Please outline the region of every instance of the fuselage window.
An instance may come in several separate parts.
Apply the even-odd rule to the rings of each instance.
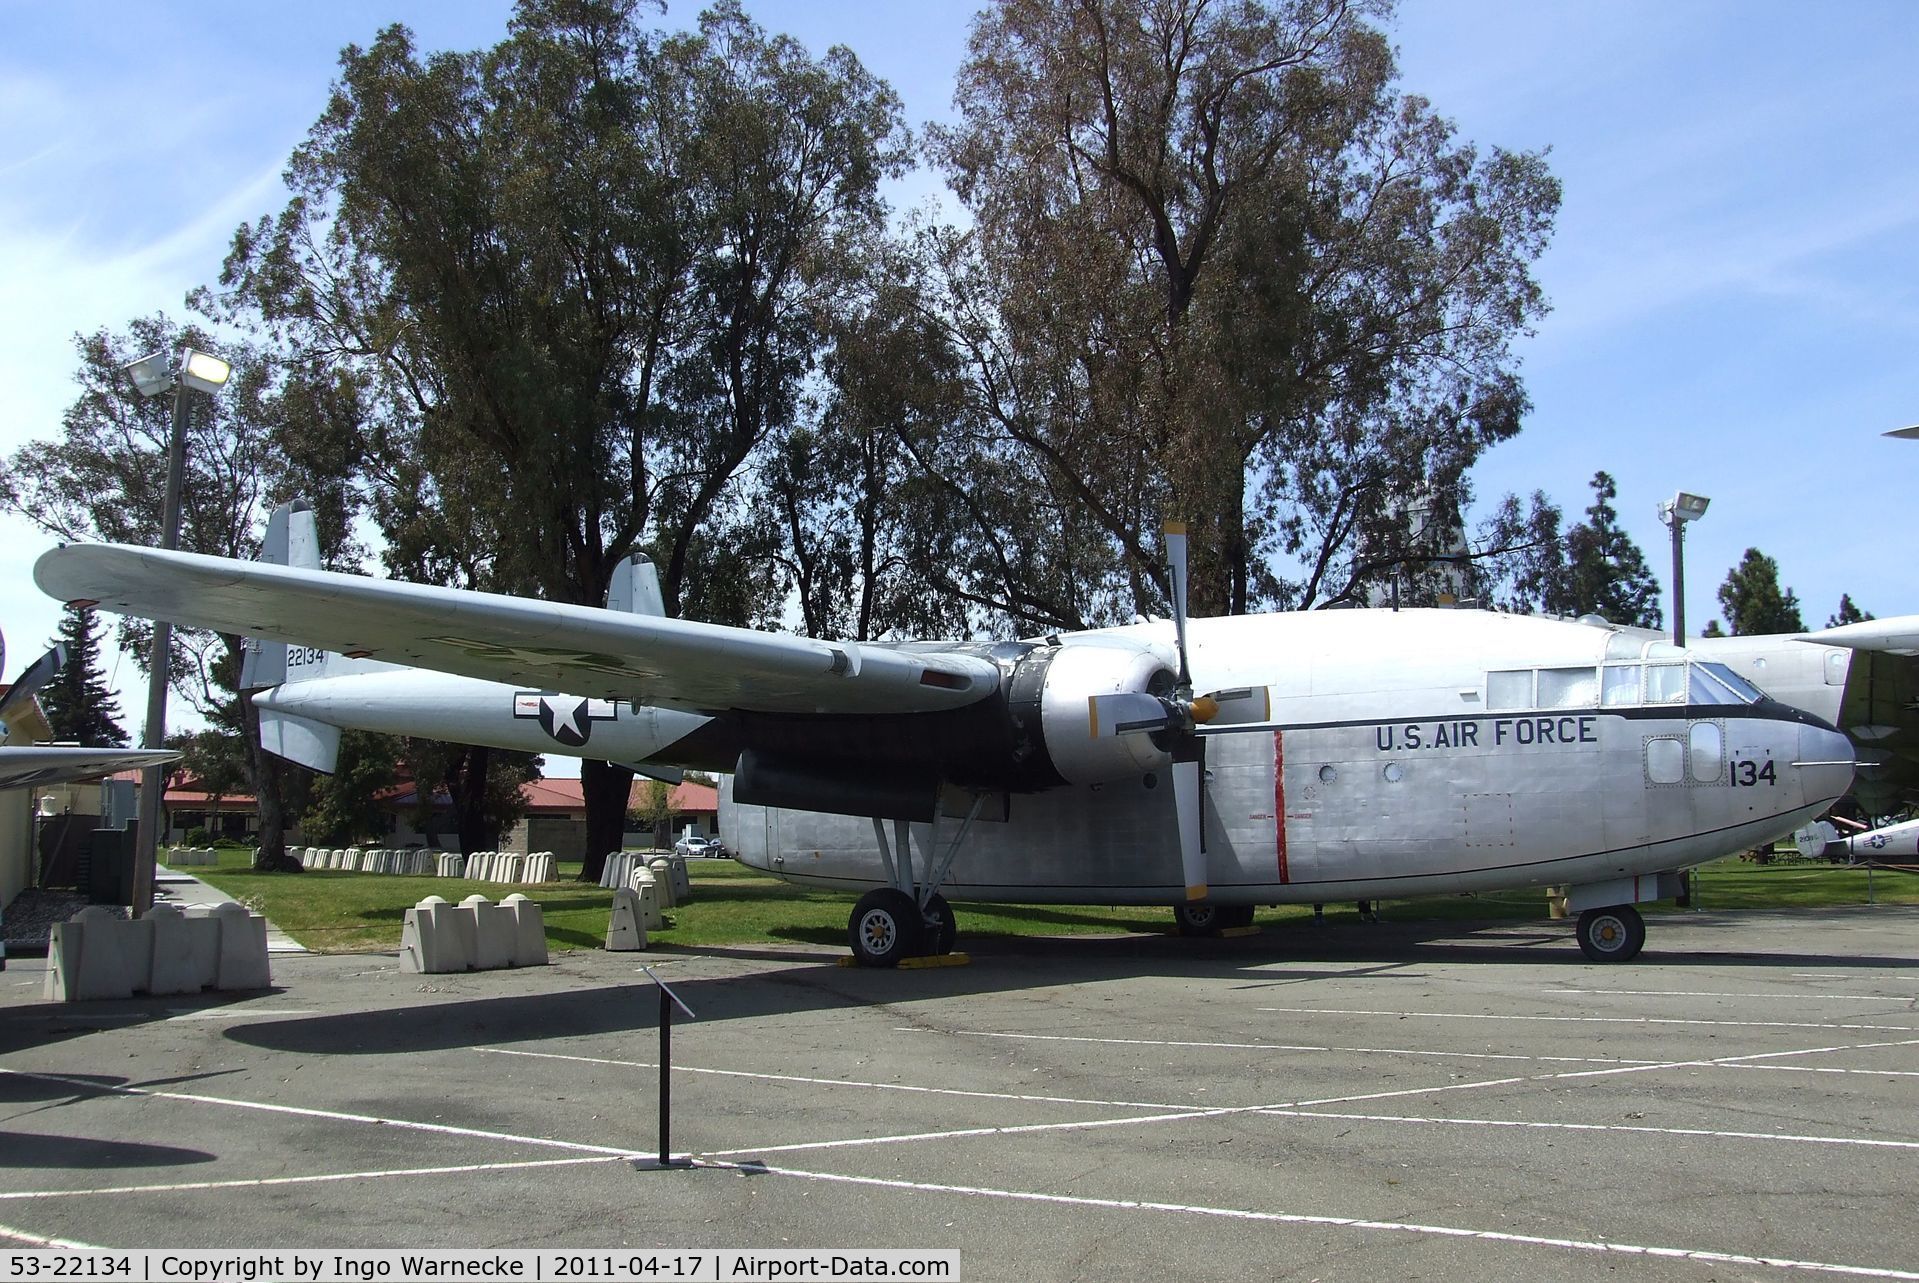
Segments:
[[[1696,722],[1690,727],[1689,738],[1690,766],[1693,781],[1698,784],[1717,784],[1722,772],[1723,762],[1723,731],[1716,722]]]
[[[1487,673],[1487,706],[1489,710],[1510,710],[1529,709],[1533,707],[1533,671],[1529,669],[1492,672]]]
[[[1602,704],[1607,707],[1635,706],[1640,700],[1641,667],[1637,664],[1608,666],[1603,671]]]
[[[1683,704],[1687,696],[1687,677],[1685,664],[1648,664],[1646,670],[1645,703],[1650,705],[1671,704]]]
[[[1676,785],[1684,782],[1686,763],[1686,746],[1679,738],[1650,738],[1645,742],[1646,758],[1646,772],[1649,782],[1658,785]]]
[[[1597,673],[1593,667],[1541,669],[1538,674],[1537,707],[1544,709],[1590,708],[1596,705],[1598,693]]]

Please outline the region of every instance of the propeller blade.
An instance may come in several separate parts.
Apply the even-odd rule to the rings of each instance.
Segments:
[[[1174,616],[1179,664],[1178,685],[1183,695],[1190,695],[1191,683],[1187,646],[1188,598],[1187,543],[1186,526],[1182,523],[1167,523],[1164,527],[1165,548],[1168,561],[1170,595]]]
[[[1200,719],[1195,712],[1195,720],[1208,728],[1225,728],[1244,725],[1271,723],[1272,709],[1270,686],[1259,686],[1215,691],[1195,702],[1210,701],[1211,715]]]
[[[1191,902],[1203,900],[1208,896],[1207,872],[1203,838],[1203,825],[1201,792],[1203,769],[1201,761],[1196,758],[1189,760],[1175,760],[1171,765],[1182,864],[1187,900]]]
[[[26,669],[0,699],[0,722],[4,722],[21,704],[49,682],[65,663],[65,649],[57,643]]]
[[[1140,692],[1119,692],[1088,697],[1089,735],[1094,739],[1110,738],[1122,734],[1157,731],[1165,728],[1170,716],[1165,704],[1157,697]]]

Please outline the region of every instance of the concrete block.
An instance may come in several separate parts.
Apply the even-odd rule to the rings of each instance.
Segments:
[[[157,904],[145,915],[151,930],[151,958],[147,991],[155,995],[198,993],[216,983],[219,923],[203,914],[189,916],[173,905]]]
[[[614,891],[605,948],[610,951],[638,951],[647,948],[647,925],[640,893],[630,888],[621,888]]]
[[[236,903],[229,902],[216,905],[208,916],[217,924],[217,949],[213,984],[216,989],[239,991],[265,989],[271,986],[265,918]]]
[[[470,917],[440,896],[428,896],[406,912],[400,957],[401,971],[409,973],[435,973],[464,972],[472,966],[472,943]]]
[[[680,902],[677,885],[673,876],[670,856],[657,856],[647,861],[647,866],[653,877],[655,885],[658,890],[662,909],[675,908]]]
[[[90,906],[77,912],[68,922],[55,925],[50,938],[48,975],[44,992],[49,1001],[71,1001],[126,998],[134,993],[136,965],[127,955],[134,933],[117,929],[130,925],[101,906]],[[144,984],[146,966],[143,962],[137,969]]]
[[[476,893],[465,898],[458,907],[471,917],[473,945],[472,966],[478,970],[502,969],[510,965],[513,954],[513,925],[509,916],[485,896]]]
[[[686,857],[676,854],[668,857],[673,880],[675,896],[678,903],[689,903],[691,898],[691,888]]]
[[[549,960],[541,906],[522,894],[513,893],[503,899],[499,907],[512,924],[512,949],[510,965],[517,967],[548,964]]]

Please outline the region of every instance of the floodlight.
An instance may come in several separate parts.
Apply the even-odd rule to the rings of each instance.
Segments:
[[[187,386],[209,394],[217,392],[226,382],[230,374],[230,364],[211,354],[189,348],[184,350],[180,376]]]
[[[1704,515],[1710,502],[1709,498],[1681,491],[1677,494],[1673,502],[1672,509],[1675,516],[1682,521],[1694,520]]]
[[[131,363],[124,367],[142,396],[150,398],[172,389],[175,377],[174,369],[167,352],[161,351],[150,354]]]

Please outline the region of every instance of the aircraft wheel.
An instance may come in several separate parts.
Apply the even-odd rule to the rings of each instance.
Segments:
[[[1208,902],[1200,902],[1176,905],[1173,910],[1179,933],[1187,937],[1213,937],[1226,924],[1221,921],[1222,907]]]
[[[925,924],[925,939],[930,955],[939,956],[951,953],[957,941],[957,928],[956,915],[946,900],[937,892],[928,899],[922,914]]]
[[[881,888],[867,893],[856,904],[850,916],[848,927],[852,953],[858,965],[874,967],[894,967],[904,958],[922,954],[926,933],[919,910],[913,898],[893,888]]]
[[[1635,907],[1624,905],[1586,910],[1579,916],[1576,933],[1581,950],[1589,960],[1597,962],[1626,962],[1637,956],[1643,946],[1645,935],[1643,919]]]
[[[1220,929],[1241,929],[1252,926],[1255,914],[1255,905],[1224,905],[1217,908],[1216,921]]]

